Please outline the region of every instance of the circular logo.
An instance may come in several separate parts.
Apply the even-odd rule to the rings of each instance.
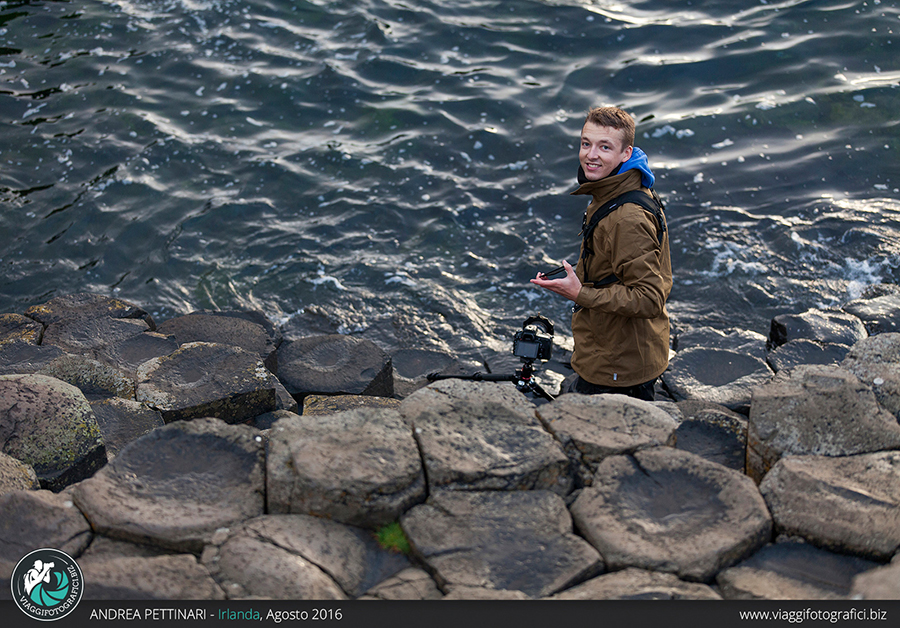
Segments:
[[[75,608],[81,599],[84,587],[82,571],[73,558],[60,550],[45,548],[33,551],[21,559],[13,571],[11,578],[11,586],[13,598],[17,606],[26,614],[35,619],[43,621],[53,621],[66,616]]]

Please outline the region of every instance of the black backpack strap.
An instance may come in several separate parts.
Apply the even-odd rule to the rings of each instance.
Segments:
[[[657,224],[657,243],[661,244],[663,235],[667,229],[663,204],[655,190],[651,188],[649,196],[641,190],[633,190],[625,193],[608,202],[596,210],[588,224],[586,212],[583,222],[582,231],[583,242],[581,259],[585,260],[588,256],[594,254],[591,244],[592,236],[595,228],[600,221],[620,206],[630,203],[636,204],[655,216]],[[593,284],[596,289],[619,281],[616,276],[612,274],[598,281],[591,282],[587,278],[587,264],[584,263],[585,273],[584,282]]]

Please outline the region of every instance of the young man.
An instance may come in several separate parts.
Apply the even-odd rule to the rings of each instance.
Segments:
[[[669,324],[665,304],[673,285],[667,228],[663,211],[653,212],[634,202],[625,202],[604,216],[605,205],[626,193],[639,190],[650,200],[654,179],[645,154],[634,146],[635,123],[628,113],[611,106],[589,111],[582,130],[578,178],[580,186],[573,194],[589,194],[593,198],[586,211],[584,224],[589,225],[596,212],[602,217],[582,243],[582,255],[575,269],[564,260],[565,278],[550,279],[540,273],[531,282],[574,301],[572,327],[575,345],[571,364],[578,377],[568,391],[586,394],[617,393],[652,401],[656,379],[668,368]]]

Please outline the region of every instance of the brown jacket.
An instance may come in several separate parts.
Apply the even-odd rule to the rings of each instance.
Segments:
[[[602,386],[629,387],[647,382],[662,374],[668,366],[669,342],[669,322],[665,304],[672,288],[672,273],[667,230],[662,236],[662,243],[657,242],[657,222],[653,215],[636,204],[626,204],[615,209],[597,224],[592,239],[593,254],[577,262],[576,273],[584,285],[586,262],[590,282],[598,281],[612,274],[619,278],[618,282],[599,288],[583,285],[575,301],[583,308],[573,314],[572,325],[575,347],[572,359],[572,367],[585,381]],[[587,221],[600,206],[625,192],[642,188],[640,171],[630,170],[623,173],[581,185],[573,194],[591,194],[593,199],[587,210]]]

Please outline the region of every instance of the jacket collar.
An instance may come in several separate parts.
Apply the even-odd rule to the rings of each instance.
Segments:
[[[577,189],[570,193],[573,195],[582,195],[589,194],[594,197],[594,202],[605,202],[614,198],[624,193],[641,187],[641,173],[636,170],[630,170],[618,174],[610,175],[597,181],[589,181],[580,185]]]

